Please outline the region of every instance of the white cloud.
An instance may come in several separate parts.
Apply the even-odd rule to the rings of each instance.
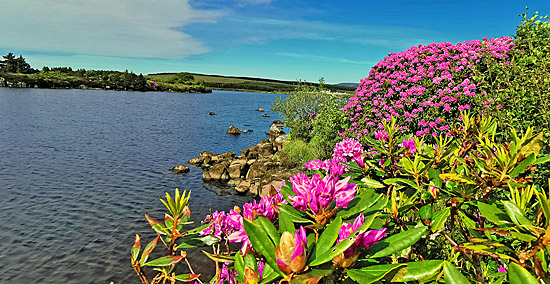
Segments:
[[[193,10],[187,0],[94,0],[50,0],[46,1],[26,0],[4,0],[0,12],[0,48],[47,52],[54,52],[136,58],[184,58],[191,55],[208,52],[208,48],[180,30],[187,24],[200,22],[211,23],[218,21],[223,15],[223,11],[203,10]]]

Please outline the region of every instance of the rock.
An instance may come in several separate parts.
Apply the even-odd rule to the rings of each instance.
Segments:
[[[281,151],[283,148],[285,142],[289,141],[288,135],[287,134],[283,134],[283,135],[278,136],[273,143],[273,144],[276,149],[276,151]]]
[[[248,131],[246,130],[244,130],[243,133],[248,133]]]
[[[230,178],[234,179],[238,179],[239,178],[243,175],[243,171],[245,167],[247,164],[245,159],[238,159],[240,160],[236,160],[232,161],[228,168],[228,171]]]
[[[209,115],[216,115],[216,113],[214,112],[209,112]]]
[[[262,114],[262,117],[270,117],[270,115],[266,114]]]
[[[262,108],[258,108],[257,111],[259,112],[263,112],[266,111]]]
[[[239,129],[231,125],[227,131],[226,133],[237,136],[238,135],[240,135],[242,131]]]
[[[203,164],[205,159],[205,157],[204,156],[200,156],[202,157],[193,158],[189,160],[188,159],[188,163],[192,165],[199,166]]]
[[[258,183],[257,182],[253,184],[249,187],[249,192],[253,194],[256,194],[256,196],[259,192],[259,188],[260,188]]]
[[[214,154],[212,152],[208,151],[202,151],[200,154],[201,157],[213,156]]]
[[[227,172],[227,163],[225,162],[223,163],[215,164],[208,170],[210,177],[211,180],[228,180],[229,176]],[[224,174],[226,175],[224,178]]]
[[[279,188],[283,182],[282,180],[277,180],[279,181],[274,181],[268,184],[264,185],[259,193],[260,197],[262,197],[271,193],[271,187],[273,186],[275,190],[279,189]]]
[[[248,129],[248,132],[253,132],[253,129]]]
[[[244,126],[250,126],[250,124],[244,124]]]
[[[212,179],[210,175],[209,171],[205,170],[203,171],[202,180],[206,182],[213,180]]]
[[[190,171],[188,166],[184,165],[181,165],[171,168],[171,172],[172,171],[176,173],[186,173]]]
[[[248,191],[250,186],[250,181],[244,180],[243,180],[235,187],[236,191],[241,192],[239,193],[244,193]]]

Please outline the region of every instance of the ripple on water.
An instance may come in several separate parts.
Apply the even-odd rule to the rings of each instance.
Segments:
[[[0,188],[0,263],[0,283],[135,283],[137,279],[129,263],[129,250],[136,232],[147,242],[155,237],[142,214],[146,213],[158,219],[163,219],[163,206],[159,199],[176,188],[191,190],[191,208],[194,221],[200,221],[211,208],[226,210],[251,199],[235,195],[230,191],[202,184],[202,170],[193,166],[186,175],[172,174],[168,169],[198,155],[203,150],[221,153],[232,151],[237,153],[263,139],[271,121],[278,117],[264,118],[254,110],[260,107],[268,109],[276,95],[230,92],[216,92],[212,94],[178,94],[115,92],[88,90],[62,90],[0,89]],[[237,137],[226,135],[225,131],[231,124],[243,128],[244,123],[256,131]],[[190,254],[200,272],[205,273],[205,260],[198,251]],[[217,112],[217,116],[208,116],[209,111]]]

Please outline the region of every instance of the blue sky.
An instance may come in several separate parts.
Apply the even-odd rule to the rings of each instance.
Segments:
[[[538,10],[540,15],[550,14],[550,1],[500,0],[496,1],[446,0],[420,1],[407,0],[361,1],[281,0],[56,0],[41,1],[30,0],[3,0],[0,17],[0,53],[22,54],[35,69],[44,66],[69,66],[76,68],[118,70],[129,70],[137,73],[182,72],[258,77],[288,80],[316,81],[323,76],[328,83],[357,82],[367,76],[372,66],[389,53],[401,51],[415,45],[446,41],[456,42],[489,37],[499,37],[513,34],[527,5],[531,14]]]

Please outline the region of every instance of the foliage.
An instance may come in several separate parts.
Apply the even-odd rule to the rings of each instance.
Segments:
[[[484,117],[476,118],[462,112],[462,124],[450,130],[451,136],[439,135],[434,145],[412,135],[403,136],[395,119],[383,123],[386,135],[366,138],[365,148],[352,138],[338,143],[334,149],[333,160],[323,162],[319,168],[309,167],[309,174],[298,174],[259,200],[236,207],[228,213],[217,211],[206,217],[203,225],[192,231],[204,236],[199,241],[182,243],[176,247],[212,246],[213,252],[204,253],[216,263],[216,275],[210,283],[268,283],[281,280],[293,283],[317,283],[323,279],[336,282],[355,281],[360,283],[391,282],[435,282],[444,277],[446,283],[468,283],[473,280],[482,283],[502,283],[507,278],[510,283],[536,283],[536,278],[545,278],[547,274],[548,248],[550,244],[550,204],[547,191],[533,185],[532,173],[536,170],[535,165],[550,161],[550,156],[540,157],[543,136],[529,129],[521,135],[512,130],[512,139],[504,144],[494,141],[498,129],[495,119]],[[168,259],[162,258],[148,263],[161,266],[161,274],[171,269]],[[231,251],[230,242],[241,243],[241,250]],[[161,233],[167,225],[156,229],[152,228]]]
[[[543,153],[550,153],[550,81],[549,77],[550,71],[550,23],[547,16],[543,17],[536,14],[527,19],[527,14],[523,13],[521,22],[517,28],[514,41],[515,46],[511,51],[506,62],[497,62],[490,60],[482,61],[476,73],[476,77],[483,82],[478,86],[496,101],[489,106],[489,111],[499,122],[506,129],[514,128],[523,131],[532,126],[535,131],[545,133],[545,146]],[[539,173],[538,179],[545,183],[550,177],[550,166],[546,165]],[[503,131],[500,135],[504,140],[509,139],[513,135],[508,131]]]
[[[18,73],[27,74],[35,72],[22,56],[16,57],[11,52],[4,56],[3,55],[4,60],[0,62],[0,72],[13,73]]]
[[[321,149],[312,143],[308,143],[300,139],[294,138],[284,144],[283,150],[278,153],[281,159],[287,160],[290,164],[299,165],[303,164],[307,161],[317,159],[321,154]]]
[[[350,115],[350,124],[346,131],[347,135],[360,139],[363,135],[381,130],[383,121],[389,121],[391,116],[396,117],[399,121],[400,130],[420,137],[426,134],[436,136],[441,133],[448,134],[449,128],[457,124],[460,110],[469,109],[479,114],[485,105],[479,103],[482,92],[478,87],[479,81],[474,76],[476,64],[483,60],[490,60],[498,63],[506,61],[513,44],[511,38],[506,37],[495,39],[474,40],[456,44],[446,42],[415,47],[399,53],[392,53],[373,67],[368,77],[363,80],[356,94],[343,109]]]

